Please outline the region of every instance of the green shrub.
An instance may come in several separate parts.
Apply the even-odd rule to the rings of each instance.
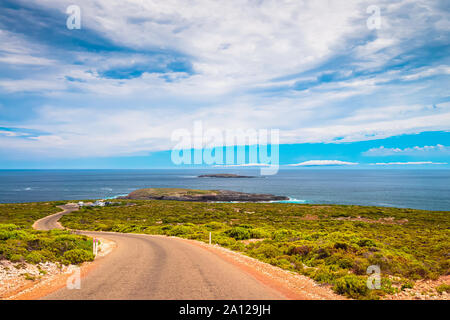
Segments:
[[[71,249],[73,250],[66,251],[63,255],[64,260],[65,264],[79,264],[86,261],[90,261],[94,260],[94,256],[92,252],[90,251],[85,250],[81,249]]]
[[[288,252],[288,254],[293,255],[305,256],[309,254],[311,252],[311,248],[309,246],[303,245],[304,246],[292,247]]]
[[[349,246],[347,245],[349,244],[338,242],[334,244],[334,248],[337,249],[341,249],[345,251],[347,250]]]
[[[212,221],[214,222],[212,222],[205,224],[206,229],[209,231],[213,231],[222,229],[224,226],[224,224],[223,223]]]
[[[368,291],[367,285],[365,280],[357,276],[353,275],[348,275],[343,277],[336,280],[335,282],[334,289],[337,293],[341,294],[346,295],[352,298],[358,299],[362,298],[367,295]]]
[[[406,281],[402,284],[401,289],[401,290],[408,289],[412,289],[414,287],[414,283],[410,281]]]
[[[443,292],[450,293],[450,285],[446,284],[442,284],[437,287],[436,286],[437,293],[438,291],[441,295]]]
[[[281,241],[287,238],[288,237],[293,235],[293,234],[292,230],[282,229],[275,231],[272,235],[272,239],[276,241]]]
[[[262,256],[265,258],[275,258],[283,253],[281,251],[279,248],[272,244],[266,243],[260,243],[262,244],[253,251],[258,255]]]
[[[316,256],[317,259],[324,259],[330,256],[331,254],[329,248],[323,247],[319,247],[321,248],[317,248],[314,252]]]
[[[179,225],[181,226],[176,226],[171,229],[168,233],[168,235],[173,236],[180,236],[190,234],[194,232],[193,228],[191,226]]]
[[[357,242],[357,244],[361,247],[376,247],[376,244],[373,240],[369,239],[362,239]]]
[[[250,237],[254,239],[262,239],[269,238],[271,235],[271,233],[261,228],[257,228],[255,229],[251,229],[250,232]]]
[[[18,254],[11,254],[9,258],[10,261],[13,262],[22,262],[24,261],[24,257],[22,255]]]
[[[233,228],[226,231],[225,234],[235,239],[236,240],[243,240],[250,239],[251,237],[251,230],[247,229],[249,228],[244,228],[240,226],[238,227],[233,227]]]
[[[25,258],[26,261],[30,263],[36,264],[44,261],[45,260],[44,256],[42,256],[39,252],[33,251],[32,252],[28,254]]]

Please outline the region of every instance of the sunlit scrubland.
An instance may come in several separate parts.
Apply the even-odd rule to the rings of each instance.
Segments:
[[[50,231],[36,231],[31,227],[35,220],[39,219],[62,210],[56,207],[56,202],[50,203],[5,204],[0,204],[0,260],[5,259],[15,262],[22,262],[35,263],[50,261],[65,264],[77,264],[87,261],[91,261],[94,257],[92,251],[92,240],[88,237],[72,234],[67,231],[56,230]]]
[[[268,263],[309,276],[319,282],[331,285],[336,292],[358,299],[375,299],[383,295],[412,286],[416,279],[435,279],[450,272],[450,212],[436,212],[406,209],[333,205],[308,205],[273,203],[197,203],[193,202],[121,200],[122,206],[98,208],[86,208],[63,217],[61,221],[65,226],[76,229],[158,234],[208,241],[210,231],[214,243],[243,253]],[[382,287],[378,290],[369,290],[366,285],[366,271],[369,265],[379,265],[382,273]]]

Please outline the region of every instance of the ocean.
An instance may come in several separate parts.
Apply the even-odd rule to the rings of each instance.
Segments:
[[[222,178],[197,178],[200,174],[223,173],[233,173],[245,175],[259,175],[259,170],[247,169],[220,170],[216,169],[151,169],[147,170],[0,170],[0,203],[15,203],[60,200],[103,199],[127,194],[139,188],[156,187],[173,187],[203,189],[223,189],[254,193],[266,193],[289,196],[292,202],[322,204],[348,204],[382,206],[450,211],[450,170],[420,170],[374,169],[370,170],[354,169],[294,169],[280,170],[278,174],[271,176],[259,176],[255,178],[226,179]]]

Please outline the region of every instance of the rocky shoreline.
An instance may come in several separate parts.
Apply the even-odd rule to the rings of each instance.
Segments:
[[[202,190],[180,189],[163,189],[154,188],[152,189],[141,189],[131,192],[128,196],[118,197],[122,199],[143,200],[165,200],[186,201],[209,202],[255,202],[276,201],[289,200],[289,198],[285,196],[280,196],[269,194],[256,194],[224,190]]]

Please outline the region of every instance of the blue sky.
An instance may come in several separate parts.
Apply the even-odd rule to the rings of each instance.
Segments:
[[[280,161],[281,165],[298,164],[302,167],[330,165],[349,168],[449,168],[450,158],[450,7],[449,1],[282,1],[230,0],[162,1],[60,1],[48,0],[36,2],[5,0],[0,5],[0,168],[138,168],[171,167],[170,150],[175,146],[170,135],[179,128],[192,129],[194,121],[202,121],[205,128],[221,130],[250,129],[280,129]],[[66,8],[74,3],[81,8],[81,30],[68,30]],[[374,3],[380,8],[380,29],[369,29],[367,8]]]

